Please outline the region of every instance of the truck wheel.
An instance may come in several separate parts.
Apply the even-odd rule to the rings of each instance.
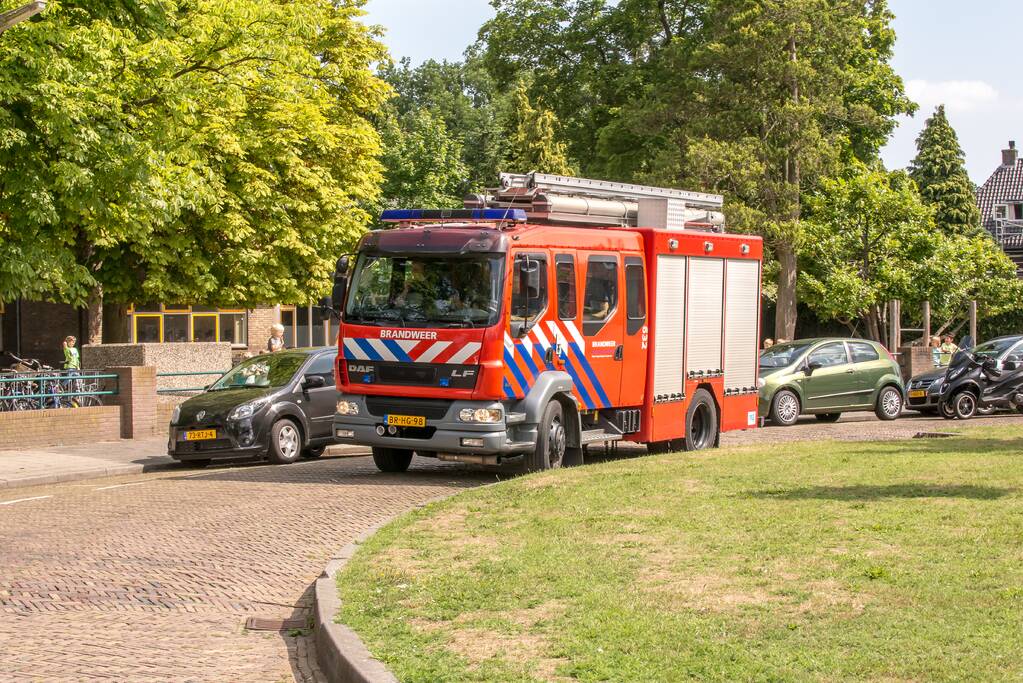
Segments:
[[[901,414],[903,406],[903,400],[901,391],[896,387],[890,385],[882,388],[878,395],[875,407],[875,415],[881,420],[889,421],[897,419]]]
[[[411,450],[382,447],[372,447],[372,456],[375,464],[380,471],[391,473],[399,473],[407,470],[411,462],[413,455],[413,451]]]
[[[717,407],[710,393],[704,389],[699,389],[695,393],[686,413],[686,432],[684,438],[679,440],[685,451],[694,451],[717,446],[719,441],[720,435]]]
[[[800,402],[798,397],[792,390],[784,389],[776,393],[771,405],[770,414],[771,423],[781,426],[790,426],[796,423],[800,414],[801,410]]]
[[[977,397],[970,391],[962,391],[952,400],[952,405],[956,418],[965,420],[974,417],[977,411]]]
[[[280,419],[272,426],[270,436],[270,446],[268,452],[268,460],[274,464],[289,464],[294,462],[301,456],[302,438],[301,433],[296,423],[289,419]]]
[[[563,420],[563,411],[560,403],[556,400],[549,402],[545,409],[539,425],[537,441],[535,449],[525,457],[524,469],[528,472],[560,468],[563,463],[566,450],[567,436]]]
[[[841,417],[841,413],[835,412],[837,413],[831,413],[815,414],[815,418],[820,422],[825,423],[833,423],[838,421]]]

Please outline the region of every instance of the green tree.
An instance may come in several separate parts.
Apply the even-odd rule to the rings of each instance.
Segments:
[[[40,20],[6,32],[0,60],[0,263],[0,297],[41,296],[76,304],[90,301],[90,323],[98,319],[99,299],[118,305],[162,300],[249,306],[273,300],[308,301],[328,283],[333,257],[358,236],[370,218],[362,207],[376,199],[381,178],[379,139],[371,118],[386,98],[387,88],[369,68],[387,54],[359,18],[362,0],[298,0],[283,4],[252,0],[126,0],[119,2],[84,1],[51,4]]]
[[[449,135],[443,120],[424,109],[400,116],[393,114],[387,116],[381,128],[384,153],[382,159],[385,168],[382,199],[386,207],[436,207],[440,208],[459,207],[465,191],[468,172],[461,158],[462,151],[460,143]]]
[[[976,202],[975,189],[967,174],[964,157],[956,132],[947,119],[945,108],[941,104],[927,121],[916,142],[918,152],[910,167],[910,175],[916,181],[925,202],[934,208],[936,225],[948,234],[977,234],[980,229],[980,213]]]
[[[509,135],[509,153],[506,161],[513,172],[524,173],[534,171],[553,174],[570,175],[574,173],[572,166],[568,158],[565,144],[559,141],[556,134],[556,119],[552,111],[534,108],[529,99],[525,84],[520,84],[516,91],[508,116],[506,127]]]
[[[930,301],[936,330],[943,331],[965,316],[970,300],[978,300],[985,315],[995,315],[1011,307],[1023,290],[1012,263],[992,241],[983,236],[949,235],[934,229],[933,210],[923,202],[912,179],[905,172],[887,172],[855,161],[841,178],[823,180],[817,192],[808,198],[808,214],[801,256],[806,267],[799,277],[804,299],[820,319],[838,321],[879,341],[887,337],[886,303],[894,298],[902,301],[906,312],[917,310],[923,301]]]

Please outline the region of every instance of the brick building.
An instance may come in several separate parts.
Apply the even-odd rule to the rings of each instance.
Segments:
[[[998,242],[1017,266],[1017,271],[1023,278],[1023,167],[1014,141],[1010,141],[1007,149],[1002,150],[1001,164],[978,190],[977,199],[983,226]]]
[[[234,309],[168,304],[131,307],[127,314],[127,341],[134,343],[185,342],[196,341],[229,341],[237,351],[258,352],[265,348],[270,326],[278,321],[285,326],[285,342],[287,347],[318,346],[333,343],[337,330],[336,320],[324,320],[316,306],[277,305],[245,309]],[[75,335],[81,343],[87,336],[87,315],[85,310],[62,304],[22,300],[0,305],[0,352],[10,352],[22,357],[37,358],[57,368],[63,361],[61,343],[65,335]],[[6,366],[10,359],[0,353],[0,366]]]

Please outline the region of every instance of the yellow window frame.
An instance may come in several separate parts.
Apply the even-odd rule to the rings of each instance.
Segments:
[[[194,322],[196,318],[205,317],[212,317],[214,320],[214,326],[215,330],[214,335],[214,341],[219,341],[220,335],[220,322],[219,318],[220,312],[219,310],[215,312],[192,313],[190,320],[190,339],[192,342],[196,342]]]
[[[133,339],[135,343],[139,343],[138,326],[138,322],[140,318],[157,318],[159,326],[159,338],[157,343],[163,343],[164,337],[164,319],[162,313],[155,313],[150,312],[146,313],[133,313]]]

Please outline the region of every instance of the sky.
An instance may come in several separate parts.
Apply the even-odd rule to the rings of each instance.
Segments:
[[[921,107],[915,117],[900,120],[900,126],[881,155],[890,169],[906,167],[915,154],[915,140],[925,121],[937,105],[944,103],[951,123],[956,128],[966,157],[967,168],[973,181],[982,184],[1000,163],[1000,152],[1010,139],[1023,143],[1023,69],[1016,46],[1023,19],[1023,0],[888,0],[896,16],[895,27],[898,37],[893,64],[906,83],[907,92]],[[456,60],[475,38],[479,26],[494,13],[487,0],[368,0],[366,21],[385,27],[384,40],[395,58],[408,57],[416,64],[430,58]]]

